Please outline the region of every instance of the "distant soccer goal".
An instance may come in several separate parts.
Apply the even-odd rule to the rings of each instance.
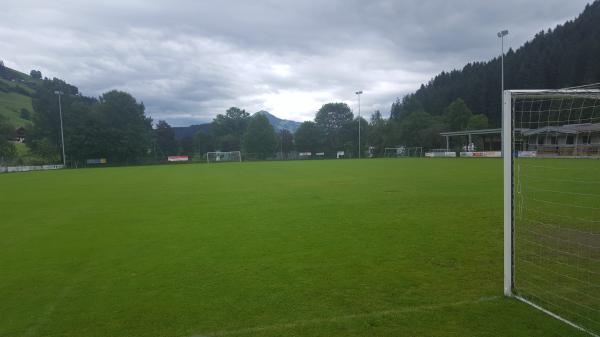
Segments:
[[[539,90],[505,91],[503,99],[504,209],[504,292],[541,310],[546,313],[594,336],[600,335],[600,159],[600,90],[588,89],[570,90]]]
[[[218,151],[216,152],[208,152],[206,153],[206,157],[207,163],[232,162],[240,162],[242,161],[241,152],[239,151],[232,151],[224,152]]]
[[[400,146],[402,147],[385,148],[384,151],[384,156],[387,157],[395,158],[404,157],[422,157],[423,155],[423,148],[421,147],[408,147]]]

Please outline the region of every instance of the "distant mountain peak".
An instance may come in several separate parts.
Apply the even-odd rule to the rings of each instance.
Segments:
[[[270,124],[272,125],[276,132],[278,132],[285,129],[293,133],[297,130],[301,123],[296,121],[281,119],[277,117],[265,110],[261,110],[253,114],[256,115],[264,115],[268,119]],[[179,140],[186,137],[192,137],[198,132],[211,133],[211,123],[205,123],[197,125],[192,125],[185,127],[173,127],[175,134],[175,138]]]
[[[268,119],[270,123],[276,131],[287,130],[293,133],[297,130],[301,123],[296,121],[288,120],[279,118],[269,112],[264,110],[259,111],[254,113],[254,115],[264,115]]]

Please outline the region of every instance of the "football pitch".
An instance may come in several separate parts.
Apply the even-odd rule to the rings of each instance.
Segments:
[[[0,174],[0,336],[325,336],[586,336],[578,331],[522,303],[503,297],[502,186],[502,161],[498,159],[377,159],[170,165]]]

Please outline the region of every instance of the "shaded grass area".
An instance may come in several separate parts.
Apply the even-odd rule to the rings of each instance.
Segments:
[[[501,160],[445,159],[384,159],[368,160],[268,162],[91,169],[1,175],[0,270],[0,336],[182,336],[209,335],[272,336],[284,335],[305,336],[457,336],[575,336],[579,333],[521,303],[502,298],[502,204]]]

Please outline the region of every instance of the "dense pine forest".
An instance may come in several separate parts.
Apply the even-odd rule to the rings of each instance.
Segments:
[[[510,89],[529,89],[540,88],[549,89],[562,88],[600,82],[600,1],[596,1],[588,6],[575,20],[569,21],[552,29],[540,32],[531,40],[516,50],[509,49],[505,55],[505,88]],[[391,119],[401,119],[419,108],[434,116],[442,115],[449,104],[458,98],[462,98],[473,113],[486,115],[491,126],[500,126],[500,121],[501,61],[499,56],[489,61],[469,63],[461,70],[442,72],[418,90],[392,106]]]

